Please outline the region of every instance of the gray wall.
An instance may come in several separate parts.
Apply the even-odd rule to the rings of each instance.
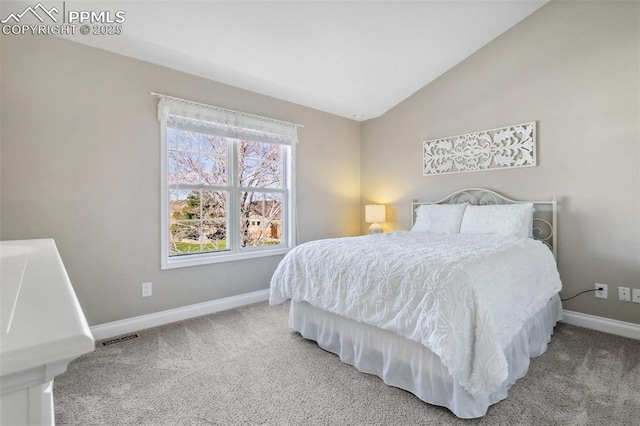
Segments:
[[[563,298],[594,286],[596,282],[609,284],[609,300],[596,299],[591,292],[564,303],[566,309],[640,324],[640,304],[617,301],[617,286],[640,287],[640,4],[616,2],[551,2],[457,66],[379,118],[365,122],[362,128],[362,204],[373,202],[389,203],[387,229],[409,229],[411,198],[436,199],[458,189],[474,186],[493,188],[515,198],[547,199],[555,195],[561,197],[559,224],[559,268],[564,287]],[[421,144],[424,140],[505,126],[534,120],[538,123],[538,167],[423,177],[421,159]]]
[[[1,36],[1,104],[2,116],[0,168],[1,239],[54,238],[58,246],[89,323],[93,325],[268,288],[269,279],[281,256],[162,271],[160,267],[160,126],[157,120],[157,99],[149,94],[154,91],[301,124],[297,154],[297,192],[300,241],[360,233],[360,126],[357,122],[64,40],[50,37]],[[141,298],[141,284],[150,280],[154,283],[153,297]]]

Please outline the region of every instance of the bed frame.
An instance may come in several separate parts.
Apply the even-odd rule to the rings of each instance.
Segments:
[[[532,203],[535,208],[533,222],[533,235],[534,239],[541,241],[551,249],[557,262],[557,208],[558,202],[555,196],[549,201],[539,201],[517,200],[512,199],[492,190],[483,188],[467,188],[456,191],[437,201],[419,201],[414,199],[412,202],[412,218],[411,223],[413,228],[416,217],[416,209],[422,205],[445,204],[468,203],[474,205],[520,204],[525,203]]]

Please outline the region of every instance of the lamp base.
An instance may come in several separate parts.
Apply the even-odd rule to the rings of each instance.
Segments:
[[[383,233],[383,229],[381,225],[377,223],[373,223],[370,227],[368,232],[371,236],[371,234],[376,234]]]

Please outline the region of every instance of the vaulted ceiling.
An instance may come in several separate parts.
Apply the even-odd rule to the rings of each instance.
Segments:
[[[382,114],[444,73],[545,4],[547,0],[444,1],[317,1],[259,2],[181,1],[95,1],[82,3],[84,9],[122,11],[126,13],[122,36],[84,36],[79,33],[72,37],[75,41],[187,72],[235,86],[357,120],[365,120]]]

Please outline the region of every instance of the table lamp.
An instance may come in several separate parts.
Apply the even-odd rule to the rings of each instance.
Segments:
[[[381,227],[380,222],[386,222],[385,209],[385,205],[365,205],[365,219],[366,223],[372,223],[369,229],[369,234],[375,234],[383,232],[382,225]]]

